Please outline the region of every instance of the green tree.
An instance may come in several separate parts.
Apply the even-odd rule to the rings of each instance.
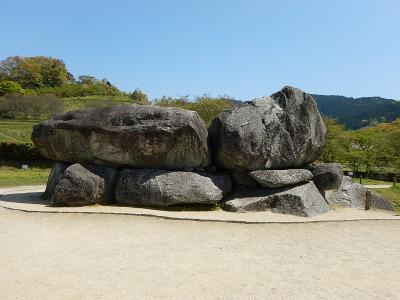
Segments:
[[[0,77],[4,79],[11,80],[20,84],[24,89],[34,89],[42,87],[53,87],[62,85],[71,79],[71,75],[67,70],[63,61],[55,58],[41,56],[29,57],[25,57],[13,56],[15,57],[10,57],[0,62]]]
[[[320,158],[324,162],[328,163],[333,162],[341,162],[343,161],[348,150],[346,139],[347,139],[347,133],[345,129],[344,125],[337,123],[336,119],[330,118],[324,118],[324,122],[327,129],[326,138],[326,143],[323,151]]]
[[[78,76],[78,82],[76,83],[82,84],[91,85],[99,82],[100,81],[95,78],[96,77],[85,75],[80,75],[82,76]]]
[[[41,119],[48,118],[54,115],[63,111],[64,107],[63,102],[57,98],[53,96],[26,96],[13,94],[5,97],[0,103],[0,118],[9,119]]]
[[[236,101],[234,99],[226,95],[217,97],[212,97],[208,95],[196,96],[194,100],[190,101],[189,97],[190,96],[186,95],[175,98],[163,96],[154,100],[155,105],[170,107],[176,107],[196,111],[199,115],[205,122],[208,127],[214,119],[225,109],[232,107]]]
[[[6,94],[22,94],[23,92],[23,90],[20,84],[16,82],[8,80],[2,80],[4,81],[0,81],[0,96],[2,96]]]
[[[146,94],[139,89],[135,89],[129,96],[132,100],[134,103],[141,104],[149,104],[149,100]]]

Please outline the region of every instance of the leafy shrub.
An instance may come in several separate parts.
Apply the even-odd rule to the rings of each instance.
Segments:
[[[42,158],[33,143],[13,143],[1,142],[0,145],[0,158],[3,159],[9,159],[23,161],[30,161],[40,159]]]
[[[94,82],[96,83],[89,84],[71,83],[62,85],[58,87],[48,87],[40,88],[35,90],[38,95],[53,95],[64,98],[71,97],[81,97],[93,95],[118,96],[123,95],[117,88],[113,86],[103,82]]]
[[[139,89],[134,90],[129,96],[133,101],[134,103],[141,104],[149,104],[149,101],[147,95]]]
[[[167,107],[174,107],[186,109],[196,111],[199,115],[205,122],[208,127],[214,119],[225,109],[232,107],[236,101],[232,98],[228,96],[211,97],[206,95],[195,97],[194,101],[190,101],[188,96],[183,96],[176,98],[168,97],[164,96],[160,98],[153,100],[156,105]]]
[[[2,96],[6,94],[14,94],[19,93],[19,94],[23,93],[23,90],[20,84],[16,82],[8,80],[4,80],[0,82],[0,96]]]

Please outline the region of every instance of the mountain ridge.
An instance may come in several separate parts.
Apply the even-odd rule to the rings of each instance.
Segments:
[[[326,95],[310,94],[314,97],[323,116],[337,119],[338,123],[345,125],[349,129],[356,129],[370,125],[383,122],[391,122],[400,116],[400,101],[398,100],[385,98],[377,96],[369,97],[361,97],[357,98],[338,95]]]

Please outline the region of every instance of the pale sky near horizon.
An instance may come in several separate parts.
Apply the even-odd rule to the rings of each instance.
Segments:
[[[101,78],[106,78],[119,88],[126,91],[140,88],[152,98],[161,96],[194,95],[209,93],[213,95],[228,94],[238,99],[247,100],[259,96],[268,95],[287,85],[298,87],[310,93],[343,95],[352,97],[373,96],[400,99],[400,0],[284,0],[276,1],[248,0],[244,1],[228,0],[211,0],[191,1],[185,0],[109,1],[1,0],[2,36],[0,50],[0,60],[16,55],[25,56],[45,55],[62,59],[71,73],[75,75],[91,75]]]

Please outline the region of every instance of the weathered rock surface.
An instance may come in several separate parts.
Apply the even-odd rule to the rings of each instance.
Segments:
[[[80,165],[81,167],[94,174],[102,178],[104,182],[104,191],[101,198],[102,198],[100,203],[105,204],[110,204],[115,202],[115,185],[118,174],[118,171],[115,169],[110,167],[95,165]],[[66,163],[60,162],[56,162],[53,166],[51,171],[49,177],[44,195],[44,198],[50,200],[54,194],[56,186],[62,180],[65,170],[71,165]],[[79,169],[74,167],[73,169],[76,173]],[[63,205],[60,202],[58,205],[59,206]],[[70,204],[72,206],[74,205]]]
[[[95,165],[84,165],[85,168],[96,175],[102,178],[104,182],[104,191],[103,191],[101,203],[104,204],[110,204],[115,203],[115,187],[119,171],[114,168],[105,166]]]
[[[47,121],[34,126],[32,136],[32,140],[44,157],[58,161],[101,164],[102,165],[142,167],[147,168],[180,169],[187,167],[207,167],[210,163],[210,157],[207,142],[207,131],[204,123],[196,112],[175,108],[167,108],[145,105],[133,105],[131,106],[115,106],[107,108],[96,108],[71,111]]]
[[[62,178],[63,175],[65,170],[70,164],[65,163],[61,162],[56,162],[52,167],[51,171],[49,175],[46,187],[46,189],[43,195],[45,199],[51,199],[51,198],[54,193],[56,186]]]
[[[228,176],[189,172],[148,169],[125,169],[120,172],[116,186],[116,199],[117,203],[121,204],[138,206],[139,205],[161,207],[179,204],[190,204],[194,203],[211,204],[216,204],[231,190],[231,183]]]
[[[310,171],[303,169],[287,169],[285,170],[261,170],[249,172],[250,176],[256,181],[263,187],[270,188],[275,188],[293,185],[311,180],[314,177]]]
[[[310,217],[329,211],[329,206],[316,187],[313,182],[307,182],[290,188],[270,189],[256,189],[244,191],[239,191],[230,195],[224,205],[224,210],[235,212],[247,212],[264,211],[269,210],[276,213],[291,214],[299,216]]]
[[[339,188],[343,180],[343,168],[341,164],[337,163],[322,163],[315,165],[311,165],[307,168],[313,173],[313,180],[315,184],[320,191],[324,191]]]
[[[91,172],[79,164],[74,164],[65,170],[62,178],[56,186],[51,201],[53,206],[80,206],[101,203],[103,199],[104,189],[104,179]]]
[[[312,162],[318,158],[324,145],[326,129],[314,99],[309,95],[298,89],[290,87],[286,87],[269,97],[264,97],[247,102],[224,111],[214,120],[209,130],[210,141],[215,162],[220,168],[243,171],[251,171],[265,169],[283,169],[300,167]]]
[[[380,195],[374,192],[372,192],[372,198],[371,207],[377,209],[385,210],[394,211],[394,207],[392,206],[390,202]]]
[[[230,171],[230,173],[234,186],[239,187],[257,187],[258,185],[257,181],[256,181],[250,176],[248,172],[243,172],[232,170],[234,171]]]
[[[344,175],[342,183],[338,189],[331,192],[326,198],[329,204],[336,205],[343,207],[364,208],[367,189],[362,185],[357,183],[353,183],[351,177],[345,176]],[[393,211],[394,210],[391,204],[385,199],[381,196],[372,191],[372,200],[371,207],[376,209],[380,209]]]

